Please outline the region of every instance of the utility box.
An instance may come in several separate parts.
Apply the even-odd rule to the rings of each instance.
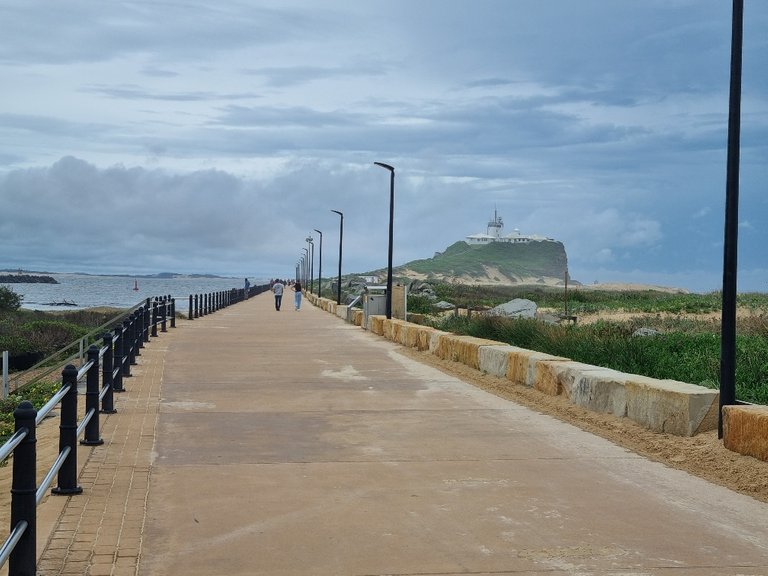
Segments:
[[[364,328],[367,329],[369,316],[374,315],[385,315],[386,313],[387,294],[386,285],[369,285],[364,288],[363,296]]]

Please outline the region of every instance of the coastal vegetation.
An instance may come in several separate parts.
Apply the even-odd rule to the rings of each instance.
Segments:
[[[721,293],[693,294],[647,290],[605,291],[586,289],[568,290],[568,315],[576,315],[576,324],[556,322],[565,311],[565,294],[563,289],[536,287],[507,288],[442,284],[433,286],[437,299],[480,310],[517,298],[533,300],[550,323],[536,319],[518,319],[474,313],[469,316],[437,311],[432,300],[422,297],[409,297],[409,312],[427,313],[430,324],[447,331],[490,339],[575,360],[581,362],[661,379],[672,379],[714,388],[719,387],[720,323]],[[738,400],[768,405],[768,294],[739,294],[738,302],[736,380],[736,392]]]
[[[21,308],[23,298],[8,287],[0,286],[0,351],[9,351],[9,366],[13,380],[14,370],[23,370],[46,358],[52,358],[53,368],[42,368],[43,372],[49,374],[33,378],[31,383],[12,390],[8,398],[0,400],[0,440],[13,432],[13,411],[23,399],[30,400],[36,408],[41,408],[60,387],[60,371],[54,366],[74,354],[80,338],[92,336],[97,341],[101,335],[100,328],[114,318],[116,310],[85,310],[48,312],[27,310]]]

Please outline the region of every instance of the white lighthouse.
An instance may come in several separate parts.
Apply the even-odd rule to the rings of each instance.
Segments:
[[[464,240],[471,245],[487,244],[492,242],[513,243],[527,243],[537,241],[554,241],[554,239],[535,235],[522,235],[518,229],[514,229],[513,232],[507,235],[502,235],[503,225],[503,220],[494,208],[494,216],[488,221],[486,233],[480,233],[467,236]]]

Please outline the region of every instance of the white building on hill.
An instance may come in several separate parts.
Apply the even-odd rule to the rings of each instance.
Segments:
[[[535,235],[522,235],[518,229],[514,229],[510,234],[502,236],[503,224],[502,218],[497,213],[495,209],[493,219],[488,222],[486,233],[480,233],[467,236],[465,240],[468,244],[472,245],[485,244],[493,242],[516,243],[528,243],[536,241],[555,241],[554,239]]]

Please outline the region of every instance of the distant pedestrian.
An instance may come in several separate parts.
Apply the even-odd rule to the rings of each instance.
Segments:
[[[247,277],[245,278],[244,289],[244,298],[248,300],[249,295],[250,283]]]
[[[275,310],[280,311],[284,287],[280,280],[276,280],[272,287],[275,297]]]
[[[302,287],[300,282],[296,281],[293,287],[295,291],[295,310],[298,311],[300,310],[302,297]]]

